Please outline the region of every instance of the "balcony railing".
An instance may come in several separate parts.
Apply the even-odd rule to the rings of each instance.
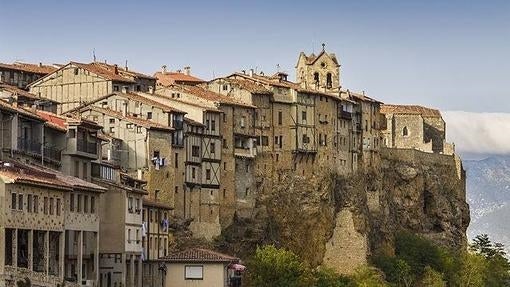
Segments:
[[[87,142],[84,140],[78,140],[77,143],[77,149],[78,151],[87,153],[92,154],[96,154],[97,152],[97,143],[95,142]]]
[[[352,113],[346,111],[342,111],[341,113],[341,117],[344,119],[352,119]]]
[[[38,142],[28,139],[20,137],[18,137],[18,142],[17,146],[18,150],[26,152],[28,152],[36,154],[40,154],[41,152],[41,146],[42,146],[40,142]]]
[[[44,157],[48,158],[52,160],[59,161],[61,160],[61,154],[60,150],[53,146],[44,146]]]

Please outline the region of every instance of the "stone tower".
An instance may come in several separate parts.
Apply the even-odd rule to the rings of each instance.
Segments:
[[[296,66],[296,81],[304,88],[311,89],[315,89],[328,92],[335,92],[339,90],[341,85],[340,82],[340,66],[334,53],[329,53],[325,51],[325,44],[322,44],[322,51],[317,55],[313,54],[313,53],[307,56],[304,52],[301,52]]]

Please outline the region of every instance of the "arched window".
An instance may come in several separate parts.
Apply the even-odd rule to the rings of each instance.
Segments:
[[[316,72],[314,74],[314,83],[317,85],[319,85],[320,80],[319,79],[319,74],[320,73]]]
[[[408,136],[409,132],[407,126],[405,126],[402,131],[402,135],[404,136]]]
[[[327,73],[326,82],[327,89],[328,88],[332,88],[332,75],[331,73]]]

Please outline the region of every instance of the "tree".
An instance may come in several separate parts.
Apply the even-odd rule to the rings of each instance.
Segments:
[[[327,268],[322,267],[317,269],[313,272],[315,280],[315,287],[357,287],[353,280],[345,276],[337,274],[334,270]]]
[[[365,266],[358,268],[352,277],[358,287],[384,287],[389,286],[384,279],[384,275],[377,269],[372,267]]]
[[[480,287],[485,286],[486,261],[484,257],[478,254],[470,253],[465,253],[462,257],[460,271],[459,269],[458,284],[455,285],[465,287]]]
[[[492,286],[510,286],[510,263],[506,256],[507,255],[503,244],[497,242],[493,243],[487,234],[482,234],[476,236],[470,246],[470,250],[479,255],[485,257],[485,286],[491,287]]]
[[[429,266],[426,266],[423,273],[422,277],[420,281],[420,286],[427,287],[446,287],[447,285],[445,280],[444,282],[443,276],[441,273],[435,270]]]
[[[279,249],[272,245],[257,248],[255,255],[248,263],[248,281],[252,286],[263,287],[304,287],[313,286],[313,278],[310,271],[300,260],[298,256],[291,252],[284,249]]]

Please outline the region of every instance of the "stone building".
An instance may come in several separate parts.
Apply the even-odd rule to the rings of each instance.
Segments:
[[[24,63],[20,62],[16,62],[12,64],[0,63],[0,82],[10,85],[15,86],[22,89],[26,89],[29,84],[53,72],[58,69],[57,66],[51,65],[43,65],[42,63],[36,64]]]
[[[28,108],[33,108],[39,110],[50,111],[48,112],[56,113],[57,103],[51,100],[39,97],[24,90],[15,86],[10,85],[6,84],[0,83],[0,99],[4,100],[11,103],[16,103],[17,106]]]
[[[255,106],[243,102],[211,91],[201,87],[193,87],[181,85],[175,85],[156,90],[158,94],[167,98],[159,98],[188,111],[189,118],[205,125],[205,132],[201,145],[187,147],[201,150],[202,163],[211,161],[202,170],[205,174],[205,180],[207,180],[208,166],[217,178],[217,191],[209,192],[210,199],[202,197],[201,202],[208,202],[208,208],[202,207],[203,212],[209,212],[209,220],[218,221],[213,217],[219,216],[219,221],[222,226],[229,226],[235,211],[240,212],[247,203],[252,208],[255,191],[255,184],[253,175],[256,152],[256,141],[254,121],[255,111]],[[208,194],[203,190],[208,184],[203,179],[201,185],[203,194]],[[188,158],[193,158],[193,152],[188,152]],[[211,155],[213,145],[215,152],[214,157]],[[215,211],[219,204],[219,212]],[[191,143],[191,137],[186,140]]]
[[[37,80],[29,85],[30,92],[41,97],[53,100],[59,104],[57,110],[59,114],[66,112],[85,103],[93,101],[101,97],[114,92],[129,91],[152,92],[156,84],[156,79],[152,77],[130,70],[126,67],[122,68],[116,65],[112,65],[98,62],[94,62],[86,64],[74,62],[70,62],[57,70]]]
[[[420,150],[426,152],[430,152],[448,154],[454,154],[454,148],[452,144],[446,142],[446,126],[439,110],[413,105],[382,105],[381,112],[385,117],[384,141],[386,146],[392,148],[408,148]]]

